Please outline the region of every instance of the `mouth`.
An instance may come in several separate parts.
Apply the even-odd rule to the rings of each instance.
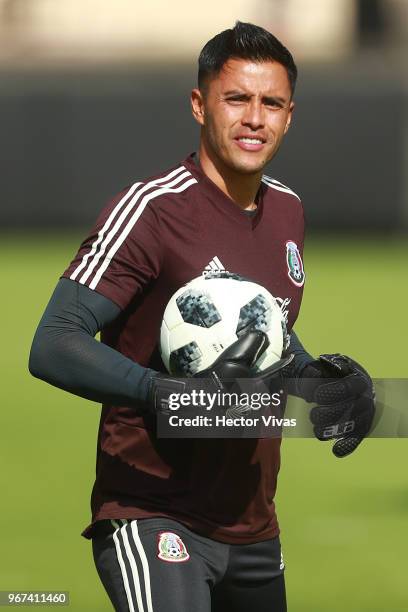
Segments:
[[[240,136],[234,139],[237,144],[242,150],[247,151],[251,151],[256,152],[261,150],[265,144],[265,140],[258,137]]]

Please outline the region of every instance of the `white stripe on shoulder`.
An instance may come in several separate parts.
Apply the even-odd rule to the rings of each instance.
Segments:
[[[301,198],[291,189],[287,186],[276,180],[266,175],[262,175],[262,182],[267,185],[267,186],[284,193],[287,193],[294,196],[295,197],[301,202]]]
[[[82,260],[79,266],[73,272],[70,277],[73,280],[75,280],[79,273],[86,267],[88,259],[90,259],[95,253],[99,245],[102,241],[106,232],[110,226],[114,219],[117,214],[124,205],[128,199],[132,196],[136,189],[143,183],[138,182],[133,185],[130,188],[120,201],[117,204],[111,212],[108,218],[103,226],[99,232],[97,238],[92,245],[91,250],[83,256]]]
[[[90,251],[84,255],[80,264],[69,277],[74,281],[80,273],[86,268],[90,259],[88,270],[82,276],[78,282],[84,284],[98,262],[110,240],[119,228],[129,212],[137,202],[141,194],[161,183],[165,182],[180,174],[181,172],[187,170],[182,165],[165,176],[161,178],[148,182],[144,187],[142,182],[135,183],[117,204],[111,212],[103,227],[99,232],[97,238],[93,244]],[[105,236],[120,211],[127,202],[129,202],[118,218],[106,237]]]
[[[152,596],[151,591],[150,573],[149,568],[148,560],[139,535],[137,524],[137,520],[133,520],[131,523],[131,529],[134,541],[141,560],[144,576],[145,592],[146,596],[147,608],[147,612],[153,612]]]
[[[79,281],[81,284],[85,284],[89,277],[105,254],[107,248],[114,239],[117,240],[117,233],[120,237],[123,233],[121,226],[125,222],[126,218],[138,202],[143,194],[150,189],[156,187],[156,183],[152,182],[147,184],[139,190],[136,193],[122,212],[111,230],[110,230],[105,239],[102,243],[99,251],[94,257],[87,270],[82,276]],[[180,174],[166,185],[166,188],[174,185],[192,175],[187,171]],[[142,205],[146,198],[143,198],[141,203],[137,208],[135,213],[138,219],[147,205]],[[96,285],[89,284],[90,288],[95,288]],[[154,191],[150,193],[157,193]],[[107,257],[109,257],[110,250]]]
[[[142,214],[148,203],[153,199],[165,193],[181,193],[198,181],[187,171],[166,185],[149,193],[142,199],[138,207],[107,253],[105,258],[89,286],[91,289],[95,289],[115,254],[123,243]],[[92,266],[90,266],[86,274],[80,279],[80,283],[84,283],[92,272],[97,263],[94,258]],[[177,187],[173,187],[182,180],[189,178],[190,178]],[[101,248],[100,257],[105,253],[105,245]],[[106,239],[106,244],[108,244],[112,236]]]
[[[128,578],[127,573],[126,567],[123,558],[121,548],[118,536],[118,533],[121,529],[116,521],[112,520],[111,523],[116,529],[113,534],[113,538],[116,550],[116,553],[122,575],[123,582],[129,608],[129,612],[135,612],[133,601]],[[140,610],[144,610],[141,607]]]

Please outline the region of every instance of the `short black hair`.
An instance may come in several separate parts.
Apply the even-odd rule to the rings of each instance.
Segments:
[[[222,31],[206,43],[199,56],[198,87],[202,89],[209,77],[217,75],[228,60],[234,58],[251,60],[256,62],[275,61],[281,64],[286,68],[293,97],[297,76],[297,68],[291,53],[275,36],[263,28],[253,24],[237,21],[234,28]]]

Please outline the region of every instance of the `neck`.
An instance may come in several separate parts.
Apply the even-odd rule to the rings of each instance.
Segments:
[[[257,205],[255,201],[258,190],[261,182],[262,172],[254,174],[242,174],[228,167],[218,158],[214,155],[210,154],[207,148],[201,140],[199,154],[199,160],[202,169],[209,179],[240,208],[244,210],[248,210],[255,209]]]

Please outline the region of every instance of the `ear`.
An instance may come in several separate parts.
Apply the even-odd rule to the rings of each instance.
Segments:
[[[289,109],[286,123],[285,127],[284,134],[286,134],[290,127],[294,110],[295,106],[295,102],[291,101],[289,107]]]
[[[203,92],[196,88],[192,90],[191,97],[191,104],[192,112],[193,116],[198,123],[203,126],[204,124],[204,99]]]

